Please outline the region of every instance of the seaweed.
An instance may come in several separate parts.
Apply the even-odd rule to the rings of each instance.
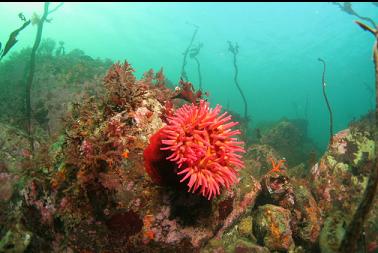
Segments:
[[[192,47],[193,42],[200,27],[194,24],[193,24],[195,27],[195,29],[193,33],[192,37],[188,46],[184,52],[183,55],[183,62],[181,70],[181,79],[188,81],[188,78],[185,69],[187,62],[187,56],[189,52],[191,47]]]
[[[330,132],[329,145],[332,145],[333,141],[333,116],[330,104],[325,90],[326,84],[325,80],[326,64],[324,60],[320,58],[317,59],[321,62],[322,62],[323,66],[322,81],[322,88],[323,94],[329,113]]]
[[[18,42],[17,37],[19,33],[19,32],[26,28],[31,22],[31,20],[25,21],[27,20],[25,20],[22,26],[19,28],[15,30],[11,33],[7,42],[3,50],[1,51],[0,52],[1,55],[0,60],[1,61],[6,54],[7,56],[7,54],[14,45]],[[26,19],[25,18],[24,15],[22,20]],[[1,45],[0,43],[0,47],[1,49]]]
[[[376,27],[376,23],[369,17],[362,16],[357,13],[352,7],[352,3],[350,2],[344,2],[343,4],[336,2],[331,2],[332,4],[337,5],[340,9],[342,11],[350,15],[356,16],[357,17],[368,22],[370,22],[373,27]],[[376,7],[376,3],[372,3],[375,5]]]
[[[199,78],[199,88],[201,92],[202,90],[202,77],[201,72],[200,63],[197,57],[198,53],[199,55],[200,50],[203,46],[203,43],[199,43],[198,46],[194,47],[190,50],[190,57],[196,61],[198,74]]]
[[[51,22],[47,19],[48,15],[55,11],[60,7],[61,7],[63,3],[59,4],[53,9],[49,11],[49,7],[50,3],[47,1],[44,5],[44,12],[42,16],[38,21],[37,33],[30,57],[29,67],[29,71],[26,83],[26,109],[27,131],[29,138],[31,152],[34,150],[34,142],[32,134],[32,124],[31,119],[32,115],[31,108],[31,91],[35,72],[36,58],[36,54],[41,41],[44,22]]]
[[[171,98],[171,99],[175,99],[177,98],[182,99],[190,103],[198,103],[200,99],[201,99],[203,95],[201,90],[195,91],[193,86],[192,83],[185,81],[182,78],[179,83],[180,86],[177,87],[175,93]]]
[[[237,55],[239,51],[239,47],[237,43],[236,42],[234,47],[230,41],[228,41],[229,47],[229,49],[228,49],[233,55],[233,63],[235,71],[234,80],[234,82],[243,100],[244,104],[244,119],[247,125],[249,120],[248,111],[247,113],[248,106],[246,98],[239,84],[237,79],[238,75],[238,71],[237,60],[236,55]]]
[[[56,56],[60,56],[63,55],[64,57],[65,53],[64,41],[59,41],[59,46],[56,51]]]

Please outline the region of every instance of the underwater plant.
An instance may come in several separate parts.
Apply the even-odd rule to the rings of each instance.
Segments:
[[[233,55],[233,63],[235,71],[234,80],[236,87],[237,87],[242,98],[244,103],[244,119],[247,124],[248,122],[248,111],[247,113],[248,106],[246,98],[242,90],[241,89],[237,79],[238,75],[238,68],[236,59],[236,55],[238,54],[239,47],[237,43],[236,43],[234,47],[230,41],[228,41],[229,47],[229,49],[228,49]]]
[[[174,163],[177,168],[177,175],[182,176],[180,182],[188,181],[188,192],[195,193],[198,189],[201,195],[210,199],[220,194],[221,187],[228,188],[237,181],[238,170],[244,168],[244,164],[239,153],[244,153],[244,142],[240,142],[233,136],[241,134],[240,130],[233,130],[231,129],[239,123],[230,121],[232,115],[227,115],[227,111],[219,116],[222,106],[218,105],[213,109],[211,109],[209,103],[201,99],[198,104],[186,104],[177,110],[173,116],[168,118],[168,125],[164,127],[153,136],[151,138],[151,143],[144,153],[147,170],[151,177],[161,174],[165,168],[152,168],[149,159],[152,155],[148,152],[154,151],[151,145],[155,145],[157,140],[162,142],[157,144],[160,147],[160,151],[155,148],[155,152],[169,151],[170,155],[164,158]]]
[[[59,46],[56,51],[56,56],[66,55],[65,54],[64,41],[59,41]]]
[[[340,245],[339,252],[356,252],[357,244],[363,230],[364,224],[371,209],[376,195],[378,184],[378,166],[377,168],[378,160],[378,135],[375,133],[375,165],[371,166],[372,168],[363,197],[358,207],[353,216],[352,220],[346,229],[344,237]],[[363,23],[358,21],[355,21],[363,30],[368,31],[375,37],[375,43],[373,47],[373,54],[375,69],[376,102],[375,121],[375,125],[377,124],[378,116],[378,29],[375,25],[375,29],[370,27]]]
[[[196,47],[193,47],[190,51],[190,57],[195,60],[197,64],[197,68],[199,79],[199,88],[202,92],[202,78],[200,66],[200,63],[197,57],[198,53],[199,55],[200,50],[203,46],[203,43],[199,43]]]
[[[337,5],[340,9],[342,11],[347,13],[347,14],[355,16],[363,20],[370,22],[373,27],[377,27],[376,26],[375,22],[371,18],[359,15],[352,7],[352,3],[350,2],[344,2],[343,4],[336,2],[331,2],[332,4]],[[372,3],[373,5],[377,5],[373,2]]]
[[[318,59],[319,61],[323,63],[322,83],[322,88],[323,94],[327,108],[329,112],[329,114],[330,120],[329,118],[330,124],[330,132],[329,145],[332,145],[333,141],[333,118],[332,111],[330,106],[329,101],[327,97],[325,89],[326,85],[325,79],[326,65],[325,61],[323,59],[319,58]]]
[[[197,103],[202,97],[202,92],[201,90],[195,91],[192,83],[190,82],[184,81],[182,78],[179,83],[181,85],[176,88],[176,93],[171,97],[172,99],[179,98],[184,100],[190,103]]]
[[[31,115],[32,117],[31,108],[31,92],[35,70],[36,54],[41,41],[44,22],[51,22],[47,19],[48,15],[52,13],[62,6],[62,3],[58,5],[53,9],[49,11],[49,2],[44,3],[44,4],[44,12],[42,16],[38,21],[37,26],[37,32],[34,44],[32,50],[30,58],[29,67],[29,71],[26,83],[26,110],[27,128],[27,132],[29,136],[30,147],[32,151],[34,150],[33,139],[32,135],[31,122]]]
[[[18,41],[17,38],[17,34],[18,36],[19,32],[26,28],[31,22],[30,20],[26,21],[26,19],[22,13],[19,14],[20,19],[24,22],[22,26],[11,33],[7,42],[3,50],[1,51],[0,52],[0,62],[3,58]],[[0,50],[1,48],[1,42],[0,44]]]
[[[181,72],[181,78],[187,81],[188,79],[185,69],[187,62],[187,56],[189,52],[198,31],[199,28],[200,27],[194,24],[192,25],[195,26],[195,29],[193,33],[192,37],[188,46],[184,52],[183,55],[183,62]]]

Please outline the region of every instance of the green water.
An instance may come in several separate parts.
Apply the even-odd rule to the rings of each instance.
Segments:
[[[239,83],[247,98],[252,129],[265,121],[275,121],[283,117],[294,118],[307,118],[309,135],[324,150],[329,137],[328,126],[328,112],[323,98],[321,81],[322,65],[317,59],[321,57],[327,62],[326,89],[334,115],[334,132],[345,129],[351,120],[364,114],[375,106],[373,97],[369,89],[374,89],[374,77],[372,55],[373,36],[363,31],[353,22],[357,18],[339,10],[337,6],[330,3],[65,3],[62,7],[51,15],[52,20],[44,26],[43,37],[65,42],[66,51],[79,48],[92,57],[109,58],[114,61],[127,59],[134,67],[138,76],[150,68],[157,70],[163,67],[168,79],[175,83],[179,81],[184,52],[188,46],[196,24],[199,28],[193,44],[204,43],[198,58],[200,62],[204,89],[210,93],[210,102],[214,105],[218,103],[243,115],[243,102],[233,81],[234,72],[231,54],[228,50],[227,41],[237,42],[240,48],[237,57],[239,72]],[[18,17],[20,11],[28,18],[35,12],[41,15],[43,11],[43,3],[0,3],[0,40],[4,45],[10,33],[22,24]],[[23,48],[32,46],[36,32],[36,26],[29,26],[19,34],[17,43],[4,61],[13,53]],[[370,3],[353,3],[353,8],[362,15],[378,19],[378,8]],[[197,66],[194,60],[188,57],[187,70],[188,78],[198,88]],[[52,2],[51,9],[58,4]]]

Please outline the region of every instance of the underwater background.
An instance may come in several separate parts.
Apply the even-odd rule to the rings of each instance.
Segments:
[[[238,56],[239,83],[248,100],[248,109],[254,128],[261,122],[275,120],[285,117],[292,118],[307,117],[309,135],[318,145],[321,150],[325,149],[328,139],[328,116],[321,89],[322,64],[316,59],[321,58],[327,61],[326,88],[334,114],[334,125],[335,131],[345,128],[351,120],[357,118],[374,107],[374,98],[370,90],[374,87],[374,78],[371,46],[374,41],[369,34],[361,33],[359,27],[354,24],[354,17],[340,11],[339,7],[330,3],[95,3],[89,5],[82,3],[67,3],[59,11],[54,13],[52,24],[44,26],[43,37],[65,42],[66,50],[80,49],[92,57],[108,58],[114,61],[127,59],[136,70],[136,74],[139,78],[147,68],[159,69],[163,67],[167,78],[175,83],[180,79],[183,53],[188,46],[196,26],[200,27],[193,44],[204,43],[198,58],[201,63],[203,89],[210,93],[209,99],[213,106],[217,103],[243,114],[243,105],[240,95],[233,82],[234,69],[232,63],[232,55],[228,50],[227,41],[237,42],[240,48]],[[19,23],[18,13],[23,12],[26,17],[43,10],[43,3],[0,3],[1,15],[1,26],[0,37],[4,44],[14,26]],[[35,27],[29,27],[27,32],[20,33],[18,37],[19,41],[12,52],[32,45],[35,35],[31,30]],[[377,16],[377,8],[369,3],[356,3],[352,6],[357,12],[373,18]],[[197,66],[193,59],[188,59],[187,70],[189,80],[198,88]]]
[[[89,253],[147,252],[218,253],[274,252],[369,253],[378,252],[378,200],[376,196],[378,184],[377,116],[378,60],[378,6],[377,2],[275,3],[33,3],[0,3],[0,253],[44,252]]]

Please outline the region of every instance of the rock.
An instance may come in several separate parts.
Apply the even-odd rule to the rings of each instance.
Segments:
[[[341,212],[337,211],[326,218],[324,225],[321,232],[319,241],[320,247],[322,253],[337,253],[342,239],[344,236],[348,218]]]
[[[340,210],[348,213],[356,208],[361,199],[363,193],[366,186],[368,177],[373,165],[375,157],[374,150],[374,141],[369,132],[361,132],[357,129],[347,129],[337,133],[334,137],[333,143],[317,164],[311,169],[312,185],[313,190],[321,208],[326,213],[333,208],[337,206]]]
[[[233,248],[229,251],[227,252],[238,253],[268,253],[270,252],[268,248],[260,246],[250,242],[243,240],[238,240],[235,244]]]
[[[26,158],[31,155],[30,151],[28,150],[29,146],[29,141],[28,141],[26,133],[7,124],[0,123],[0,160],[4,165],[6,167],[12,172],[18,169],[22,168],[22,163],[20,157]]]
[[[306,179],[309,173],[309,170],[304,163],[301,163],[294,167],[287,170],[287,173],[290,178],[302,179]],[[312,163],[312,165],[308,168],[311,168],[317,161],[316,159],[316,161]]]
[[[251,216],[248,216],[240,220],[238,227],[238,231],[240,235],[240,236],[248,238],[249,237],[252,235],[252,228],[253,220]]]
[[[107,90],[106,103],[99,106],[93,98],[86,100],[73,111],[67,127],[63,146],[57,145],[54,154],[60,158],[51,168],[51,180],[41,181],[33,180],[32,187],[26,188],[23,195],[26,203],[25,220],[34,221],[26,223],[31,231],[49,232],[55,230],[55,224],[59,224],[65,234],[70,234],[66,239],[71,249],[76,252],[90,251],[137,252],[199,252],[214,237],[227,248],[232,242],[225,242],[225,235],[235,228],[239,221],[250,214],[261,188],[259,181],[251,176],[255,168],[248,163],[239,173],[237,182],[228,189],[222,187],[220,195],[210,200],[197,193],[187,192],[187,185],[179,181],[176,170],[167,172],[167,167],[160,164],[158,168],[163,174],[172,175],[173,182],[169,184],[158,184],[146,172],[143,153],[149,143],[149,137],[163,127],[165,123],[162,116],[169,109],[157,98],[156,91],[162,88],[156,85],[157,81],[152,72],[151,79],[146,78],[136,81],[131,66],[127,62],[122,65],[115,64],[104,79]],[[49,217],[48,222],[42,223],[42,217]],[[168,94],[160,94],[162,98],[169,98]],[[244,233],[252,235],[246,227]],[[58,241],[55,236],[51,241]],[[43,234],[42,239],[48,238]]]
[[[291,210],[293,209],[295,203],[295,199],[294,194],[292,183],[291,183],[289,178],[285,172],[281,172],[279,173],[268,173],[262,178],[261,182],[262,188],[262,192],[258,200],[259,203],[263,204],[267,203],[277,205],[285,208]]]
[[[310,191],[306,181],[297,181],[293,184],[294,188],[295,204],[293,212],[292,210],[293,217],[295,213],[295,218],[292,223],[293,232],[301,241],[303,243],[309,248],[315,247],[317,244],[320,232],[322,221],[321,214],[316,202]]]
[[[220,238],[224,232],[231,228],[242,215],[246,213],[249,213],[254,206],[256,197],[260,192],[261,188],[259,183],[255,179],[250,176],[246,176],[241,179],[238,185],[240,186],[235,193],[229,192],[226,200],[220,201],[218,205],[218,218],[222,219],[223,214],[224,206],[229,206],[229,213],[224,220],[222,227],[217,231],[217,237]],[[244,171],[240,174],[247,174],[247,171]],[[240,199],[240,194],[242,194],[244,198]],[[245,190],[250,189],[247,191]]]
[[[211,239],[205,247],[200,250],[201,253],[234,253],[238,252],[243,253],[243,252],[248,253],[268,253],[270,252],[268,248],[259,245],[254,241],[243,238],[238,237],[236,232],[234,235],[230,235],[226,236],[228,241],[225,240],[225,237],[223,240]]]
[[[25,252],[25,251],[29,245],[32,237],[32,233],[28,231],[27,231],[19,224],[17,224],[4,235],[0,242],[0,252],[9,253],[20,253]]]
[[[5,172],[0,172],[0,202],[5,202],[9,201],[12,196],[13,192],[13,185],[15,180],[13,175],[10,174]]]
[[[258,240],[259,244],[263,245],[270,250],[286,251],[290,249],[288,248],[294,247],[294,242],[292,236],[292,232],[290,226],[291,215],[290,211],[284,208],[274,205],[268,204],[263,206],[259,206],[255,214],[254,219],[253,231],[256,236]]]
[[[317,164],[314,165],[311,170],[311,187],[315,197],[317,204],[321,210],[324,217],[330,216],[335,217],[334,210],[337,210],[343,214],[347,223],[351,222],[348,217],[352,217],[363,196],[370,173],[375,168],[375,153],[374,136],[377,132],[374,121],[374,114],[370,113],[358,121],[351,124],[349,128],[339,132],[333,137],[333,142]],[[366,240],[368,244],[376,242],[376,236],[378,232],[376,224],[378,224],[378,203],[376,196],[372,209],[369,214],[368,220],[365,224]],[[338,238],[335,234],[333,238]],[[339,224],[337,221],[332,223]],[[337,218],[328,218],[332,220]]]
[[[276,161],[283,157],[281,155],[277,153],[277,151],[270,146],[266,145],[255,144],[248,147],[247,152],[244,157],[246,167],[253,168],[253,170],[251,170],[251,175],[252,175],[259,180],[268,172],[272,169],[271,159],[275,160]],[[286,168],[286,165],[284,163],[283,168]]]
[[[262,189],[261,194],[257,197],[256,205],[264,205],[269,204],[283,207],[291,213],[290,220],[290,224],[293,235],[296,239],[296,243],[304,246],[307,248],[312,248],[316,246],[320,231],[321,222],[322,222],[320,211],[315,200],[310,191],[308,184],[305,180],[297,179],[290,179],[285,170],[277,173],[269,173],[264,176],[261,181]]]
[[[33,155],[28,151],[29,143],[26,133],[0,123],[0,160],[7,161],[6,168],[27,168],[19,186],[12,199],[12,186],[9,181],[9,176],[0,170],[0,184],[2,210],[9,208],[21,220],[24,227],[11,228],[1,240],[0,251],[22,252],[26,249],[31,252],[51,252],[55,249],[71,252],[183,252],[198,252],[207,245],[222,250],[232,249],[241,252],[248,250],[268,251],[253,243],[251,210],[261,189],[260,182],[252,176],[256,168],[249,162],[240,172],[235,185],[226,190],[222,187],[220,195],[210,201],[200,195],[187,192],[187,185],[176,181],[177,185],[159,185],[152,181],[145,171],[143,153],[149,141],[149,137],[163,127],[175,104],[171,101],[173,91],[164,87],[164,77],[161,71],[155,75],[151,70],[141,80],[136,80],[131,66],[127,62],[113,65],[104,79],[98,76],[89,78],[93,83],[81,84],[87,80],[81,75],[72,74],[87,72],[87,67],[71,68],[67,78],[54,83],[53,90],[49,89],[48,102],[40,106],[40,123],[46,124],[49,118],[50,130],[55,134],[64,126],[64,134],[51,146],[40,142]],[[67,84],[74,82],[83,94],[76,94],[75,99],[81,102],[72,103],[63,124],[57,117],[68,110],[67,102],[73,100],[72,94],[62,93],[63,81]],[[37,141],[43,132],[43,139],[48,134],[35,124],[33,131]],[[246,241],[229,240],[228,234],[242,237]],[[43,91],[44,85],[39,85],[38,94],[47,94]],[[44,109],[51,104],[50,112]],[[82,52],[76,52],[78,57],[82,57]],[[1,232],[9,227],[1,226]],[[17,210],[12,208],[17,203]],[[177,171],[172,172],[176,177]]]
[[[285,119],[276,124],[266,132],[262,134],[261,143],[268,145],[274,148],[279,153],[286,158],[290,167],[296,166],[302,162],[306,162],[311,151],[317,149],[315,144],[307,137],[307,121],[302,119],[291,120]]]

